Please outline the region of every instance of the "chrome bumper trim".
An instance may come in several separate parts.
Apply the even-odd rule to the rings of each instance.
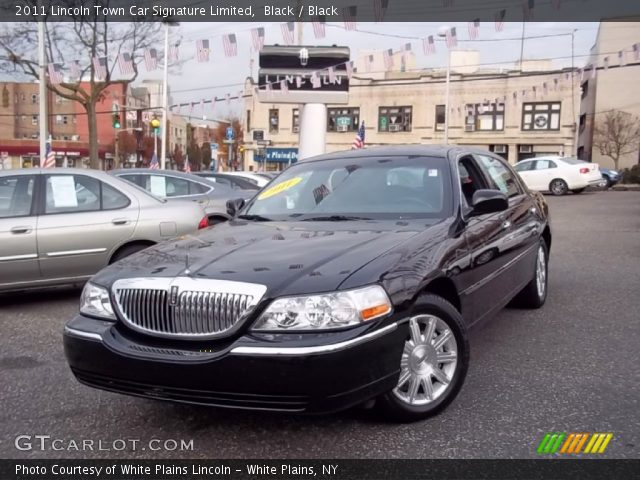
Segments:
[[[68,335],[83,338],[89,339],[102,342],[102,337],[100,334],[88,332],[71,328],[65,325],[64,329],[64,333]]]
[[[276,356],[300,356],[312,354],[317,354],[330,353],[342,350],[370,341],[397,329],[398,323],[394,323],[354,339],[332,344],[318,346],[300,347],[273,347],[251,346],[242,346],[233,348],[229,353],[237,355],[253,355]]]

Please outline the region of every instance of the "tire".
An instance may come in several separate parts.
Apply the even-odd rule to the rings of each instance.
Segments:
[[[602,176],[604,182],[605,182],[602,188],[605,190],[611,188],[612,184],[611,180],[605,175]]]
[[[397,422],[411,422],[421,420],[437,414],[452,402],[459,392],[465,380],[469,362],[469,344],[462,317],[455,307],[441,297],[426,293],[418,298],[408,313],[409,321],[406,325],[407,331],[404,350],[398,361],[400,365],[400,373],[397,386],[379,397],[377,404],[385,418]],[[433,330],[432,339],[427,343],[425,337],[428,328]],[[433,343],[446,340],[435,349]],[[420,340],[417,344],[414,340],[417,334]],[[449,331],[448,337],[443,337],[445,331]],[[446,362],[437,363],[438,357]],[[418,326],[417,333],[412,325]],[[433,373],[437,369],[437,378]]]
[[[134,245],[129,245],[122,248],[115,253],[111,259],[110,264],[112,264],[144,249],[148,248],[151,245],[139,244],[132,244]]]
[[[571,189],[572,193],[576,194],[580,194],[586,189],[584,188],[581,188],[572,190]]]
[[[512,303],[514,305],[522,308],[537,309],[543,306],[546,300],[548,288],[548,248],[544,239],[541,238],[538,249],[533,277],[529,283],[517,294]],[[538,278],[541,267],[542,269],[542,278]],[[540,279],[542,287],[537,286]],[[543,255],[542,262],[540,256]]]
[[[564,180],[560,179],[555,179],[550,182],[549,189],[552,194],[556,196],[560,196],[565,195],[568,191],[568,185]]]

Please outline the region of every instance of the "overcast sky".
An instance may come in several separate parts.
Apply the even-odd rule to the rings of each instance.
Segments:
[[[209,100],[214,94],[221,99],[229,92],[234,97],[242,87],[245,79],[250,73],[251,45],[251,29],[257,24],[245,23],[186,23],[172,29],[172,39],[181,38],[180,56],[186,60],[180,71],[169,76],[170,90],[174,102],[198,102],[202,99]],[[358,51],[375,49],[380,50],[391,48],[398,49],[408,42],[412,41],[418,67],[433,68],[446,66],[446,48],[443,42],[438,38],[437,54],[428,56],[422,54],[421,38],[430,35],[436,36],[441,24],[427,23],[357,23],[357,31],[345,31],[342,23],[327,23],[326,38],[315,40],[312,24],[308,23],[304,25],[304,43],[308,45],[338,45],[351,47],[352,59],[358,58]],[[524,44],[524,59],[553,59],[554,67],[571,66],[572,31],[574,35],[575,66],[583,66],[587,61],[587,56],[596,38],[598,23],[544,23],[528,22],[525,28],[525,37],[540,37],[546,35],[566,34],[542,38],[526,38]],[[481,24],[479,41],[468,41],[467,23],[453,23],[448,26],[456,27],[459,43],[457,49],[471,49],[480,51],[480,62],[488,68],[510,68],[519,60],[521,47],[522,22],[505,23],[502,32],[495,32],[494,22]],[[222,34],[235,33],[238,39],[238,57],[225,58],[222,49]],[[210,63],[199,63],[195,61],[196,40],[210,39],[212,51]],[[265,24],[265,44],[283,43],[280,27],[280,23]],[[228,110],[224,104],[216,106],[216,117],[225,116]],[[142,73],[142,78],[161,78],[161,70],[152,75]],[[257,75],[257,59],[254,54],[253,77]],[[231,106],[231,112],[239,111],[235,101]],[[196,106],[194,114],[200,110]]]

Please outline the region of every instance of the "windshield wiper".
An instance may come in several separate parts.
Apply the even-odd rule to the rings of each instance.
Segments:
[[[272,221],[272,219],[270,218],[259,215],[254,214],[251,214],[247,215],[238,215],[236,218],[240,219],[256,221]]]
[[[320,216],[302,219],[301,221],[341,221],[362,220],[372,220],[371,218],[354,216],[336,215],[331,215],[327,216]]]

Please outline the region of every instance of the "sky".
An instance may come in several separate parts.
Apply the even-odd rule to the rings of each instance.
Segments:
[[[243,86],[246,77],[250,75],[250,59],[254,58],[252,76],[257,77],[257,56],[252,54],[250,30],[257,24],[247,23],[185,23],[171,29],[171,42],[180,39],[180,55],[184,62],[180,70],[172,72],[169,79],[172,101],[183,103],[190,102],[199,103],[201,99],[210,100],[214,93],[219,99],[230,93],[234,97]],[[326,38],[315,40],[311,23],[304,24],[303,40],[306,45],[337,45],[350,47],[352,59],[356,59],[360,50],[382,50],[390,48],[398,49],[410,41],[416,56],[417,67],[432,68],[444,68],[446,64],[446,48],[443,41],[437,38],[437,31],[443,25],[434,23],[365,23],[359,22],[356,31],[346,31],[342,23],[327,23]],[[598,22],[580,23],[527,22],[525,26],[523,59],[552,59],[554,67],[571,66],[573,32],[574,61],[577,67],[585,65],[591,48],[596,40]],[[447,24],[456,28],[459,42],[457,49],[480,51],[480,62],[487,68],[512,68],[520,59],[522,29],[522,22],[506,22],[502,31],[496,32],[493,22],[481,24],[479,40],[474,41],[468,40],[469,36],[466,22]],[[235,33],[238,40],[238,56],[225,58],[222,48],[222,34]],[[212,51],[209,63],[198,63],[195,59],[197,39],[209,39]],[[283,43],[279,23],[265,24],[265,44]],[[437,39],[436,55],[422,55],[421,38],[434,34]],[[240,110],[236,102],[231,102],[228,109],[223,101],[216,105],[216,118],[237,114]],[[143,67],[140,79],[149,78],[161,79],[161,70],[152,75],[146,74]],[[200,110],[198,105],[193,112]]]

